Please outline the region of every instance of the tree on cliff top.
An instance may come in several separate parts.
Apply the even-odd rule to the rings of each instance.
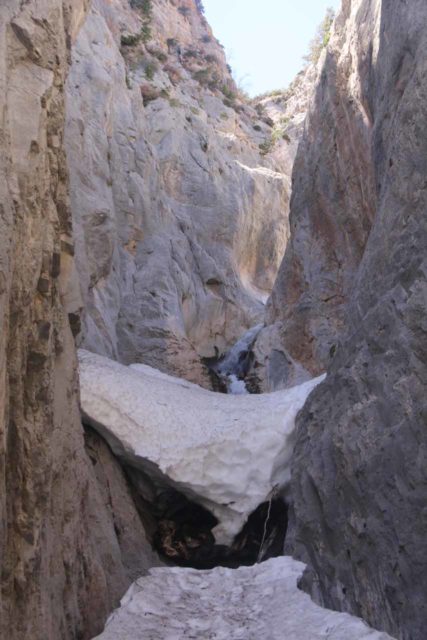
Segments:
[[[196,0],[196,6],[198,10],[201,14],[203,14],[205,13],[205,9],[202,0]]]
[[[303,59],[308,63],[316,64],[320,57],[322,51],[328,44],[330,39],[332,26],[335,16],[335,12],[333,8],[329,7],[324,18],[317,29],[316,35],[315,36],[310,43],[309,48],[309,53]]]

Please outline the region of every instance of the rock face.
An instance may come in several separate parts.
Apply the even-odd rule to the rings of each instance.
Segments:
[[[79,300],[68,285],[73,271],[70,209],[68,203],[68,182],[63,143],[64,115],[64,86],[69,48],[85,15],[86,1],[48,0],[22,2],[12,0],[0,6],[0,424],[0,562],[1,570],[0,637],[13,639],[60,640],[91,637],[101,629],[105,619],[136,574],[132,566],[136,551],[140,552],[138,571],[152,565],[140,523],[119,466],[106,449],[101,459],[94,468],[85,452],[79,409],[75,349],[69,321],[75,324]],[[113,516],[110,504],[121,502],[121,510]],[[115,479],[106,484],[100,469]]]
[[[313,374],[329,364],[327,380],[316,389],[299,418],[293,472],[296,553],[310,563],[311,571],[304,583],[322,603],[360,615],[371,624],[403,640],[420,640],[425,637],[427,590],[426,501],[427,476],[426,453],[426,279],[427,231],[426,227],[427,111],[427,5],[420,0],[407,4],[394,0],[346,0],[336,23],[336,29],[322,63],[319,80],[294,171],[294,190],[291,208],[291,237],[268,310],[276,325],[284,352]]]
[[[166,3],[154,0],[144,8],[132,10],[126,0],[95,0],[73,51],[73,61],[67,87],[67,155],[70,163],[72,203],[78,267],[85,309],[82,346],[126,363],[142,362],[208,387],[210,383],[200,359],[220,354],[263,316],[263,303],[271,290],[288,236],[287,214],[290,189],[290,167],[295,150],[296,128],[271,147],[274,122],[268,117],[268,109],[257,111],[238,97],[221,48],[193,0]]]
[[[99,435],[81,427],[74,337],[80,333],[80,310],[84,307],[82,341],[87,348],[126,363],[140,361],[210,386],[201,358],[216,356],[261,318],[288,236],[289,173],[305,107],[303,83],[294,87],[295,121],[288,128],[290,102],[266,98],[258,111],[239,100],[220,48],[193,0],[152,1],[96,0],[10,0],[0,6],[0,635],[11,640],[86,640],[100,632],[106,617],[134,578],[156,562],[146,541],[141,511],[119,463]],[[426,321],[427,7],[424,0],[345,0],[331,42],[320,62],[318,81],[295,164],[290,241],[267,310],[268,325],[256,339],[253,383],[263,389],[293,385],[328,368],[328,374],[299,416],[292,477],[294,552],[311,566],[303,582],[318,601],[356,614],[403,640],[424,640],[427,596],[426,489]],[[265,500],[277,476],[289,478],[289,453],[295,437],[291,423],[273,432],[278,461],[264,450],[265,432],[252,433],[262,455],[253,486],[245,458],[237,508],[241,522],[253,506],[250,499]],[[283,410],[267,395],[263,399],[228,398],[235,410],[221,411],[221,428],[240,421],[253,427],[254,415],[241,416],[249,401],[270,406],[269,421]],[[226,497],[239,474],[217,489],[217,502]],[[246,454],[237,438],[226,446],[235,454]],[[171,470],[189,471],[173,454]],[[146,442],[131,458],[148,456]],[[292,416],[303,405],[296,389],[296,400]],[[222,460],[228,473],[235,459]],[[206,462],[202,442],[196,452]],[[67,161],[71,170],[71,209]],[[69,111],[65,128],[65,92]]]
[[[333,163],[336,150],[329,145],[327,152],[319,137],[325,125],[324,116],[313,103],[307,117],[307,112],[323,63],[323,56],[318,65],[311,64],[299,74],[287,90],[262,99],[260,103],[275,123],[275,130],[281,130],[289,144],[273,149],[272,153],[279,156],[292,180],[293,206],[292,231],[287,250],[266,308],[265,325],[251,349],[251,366],[246,376],[246,383],[252,392],[267,392],[302,383],[325,369],[330,360],[329,353],[332,345],[325,344],[325,331],[335,336],[340,324],[344,299],[326,295],[325,290],[332,285],[331,271],[336,269],[331,247],[330,227],[336,226],[337,244],[347,271],[347,285],[350,281],[355,266],[347,258],[348,247],[357,253],[358,249],[352,246],[351,229],[342,230],[338,221],[325,208],[325,200],[314,195],[329,187],[319,169],[328,153]],[[313,211],[324,226],[324,230],[314,229],[309,219]],[[350,203],[351,195],[343,190],[340,207]],[[319,299],[311,300],[311,289],[319,290]],[[335,327],[329,327],[328,320],[332,314]],[[359,220],[359,209],[354,210],[354,219]],[[313,335],[319,335],[318,344],[313,344]],[[346,242],[341,242],[343,234],[347,234]],[[364,143],[358,139],[355,144]]]

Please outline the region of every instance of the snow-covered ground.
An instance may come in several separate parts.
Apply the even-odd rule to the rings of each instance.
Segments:
[[[226,395],[211,392],[143,365],[126,366],[82,350],[79,354],[82,410],[87,420],[104,435],[115,453],[132,464],[156,473],[158,469],[171,484],[212,511],[221,522],[214,532],[219,543],[230,543],[250,514],[277,488],[285,490],[290,480],[290,462],[293,448],[295,419],[310,393],[323,377],[312,380],[289,390],[261,395]],[[330,611],[315,605],[307,595],[297,589],[297,582],[305,566],[289,557],[279,557],[260,564],[235,570],[220,567],[207,571],[170,567],[153,569],[133,584],[123,599],[120,608],[113,613],[98,640],[390,640],[390,636],[370,629],[363,621],[347,614]]]
[[[175,568],[159,568],[151,570],[149,575],[139,579],[133,584],[123,599],[120,608],[113,613],[98,640],[392,640],[387,634],[372,630],[361,620],[344,613],[339,613],[324,609],[313,603],[309,596],[297,589],[297,580],[302,573],[305,565],[288,557],[280,557],[255,566],[236,570],[217,568],[209,571]]]
[[[220,522],[214,531],[217,544],[230,544],[251,513],[270,496],[273,489],[285,490],[290,480],[290,464],[294,441],[295,418],[310,393],[323,377],[319,377],[289,390],[261,395],[227,395],[208,391],[186,381],[171,377],[147,366],[139,365],[128,367],[103,357],[84,351],[79,351],[82,410],[86,420],[101,432],[110,445],[114,453],[131,464],[153,473],[153,469],[159,469],[178,490],[210,510]]]

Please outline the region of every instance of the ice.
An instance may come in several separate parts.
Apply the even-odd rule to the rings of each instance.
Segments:
[[[232,347],[218,365],[217,368],[218,373],[225,375],[235,374],[239,373],[239,366],[241,358],[241,354],[247,352],[250,346],[262,328],[263,324],[259,324],[248,330]]]
[[[123,599],[120,607],[111,616],[104,631],[96,640],[338,640],[392,640],[389,635],[371,629],[359,618],[321,608],[312,602],[309,596],[296,588],[305,565],[288,557],[280,557],[253,566],[234,570],[219,567],[209,571],[175,568],[157,568],[150,571],[149,575],[139,579],[132,585]]]
[[[217,517],[219,523],[214,532],[217,543],[229,545],[254,510],[265,501],[275,487],[285,492],[290,479],[290,464],[294,441],[295,418],[310,393],[324,378],[320,377],[288,390],[260,395],[229,395],[211,392],[186,381],[171,377],[147,366],[140,365],[128,367],[106,358],[86,351],[79,351],[82,410],[86,421],[100,431],[116,455],[131,464],[147,471],[159,470],[175,488],[207,508]]]
[[[238,395],[243,395],[248,394],[248,392],[244,381],[239,379],[234,375],[232,374],[228,376],[228,393]]]
[[[228,393],[232,394],[243,395],[248,393],[245,382],[241,379],[246,375],[249,363],[248,354],[251,345],[262,328],[263,324],[259,324],[250,329],[235,343],[224,357],[213,368],[219,376],[226,383]]]

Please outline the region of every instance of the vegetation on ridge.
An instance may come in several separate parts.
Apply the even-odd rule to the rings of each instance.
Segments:
[[[333,8],[329,7],[324,18],[318,28],[315,36],[310,43],[308,53],[304,58],[305,61],[310,64],[316,64],[318,61],[323,50],[328,44],[330,39],[333,22],[335,18],[335,12]]]
[[[152,36],[150,24],[152,17],[152,0],[130,0],[130,6],[136,10],[140,10],[143,15],[143,22],[139,33],[130,35],[122,35],[121,40],[121,45],[129,47],[138,45],[141,41],[145,43],[149,41]]]

